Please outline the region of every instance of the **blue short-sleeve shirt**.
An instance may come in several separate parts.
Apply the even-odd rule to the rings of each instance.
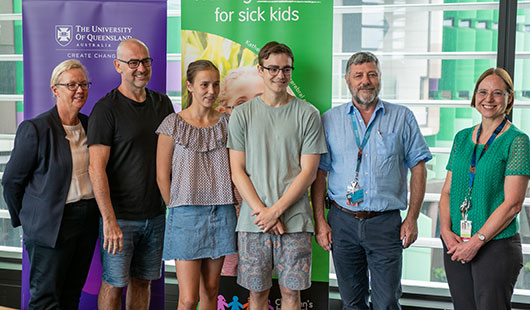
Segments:
[[[322,116],[322,122],[324,129],[328,153],[321,156],[319,168],[328,172],[328,194],[330,198],[343,207],[355,211],[382,211],[407,208],[407,171],[423,160],[428,161],[432,156],[412,112],[406,107],[378,100],[375,110],[369,123],[365,125],[360,113],[351,101],[328,111]],[[359,175],[359,183],[364,191],[364,200],[356,208],[346,205],[347,186],[354,180],[358,149],[353,130],[352,119],[356,122],[361,142],[370,123],[374,123],[371,132],[363,152]]]

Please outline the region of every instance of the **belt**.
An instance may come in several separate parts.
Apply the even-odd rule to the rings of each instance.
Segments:
[[[343,211],[352,215],[356,218],[360,220],[370,219],[370,218],[387,213],[392,212],[397,210],[388,210],[379,212],[377,211],[354,211],[344,208],[334,201],[331,201],[333,205],[342,211]]]

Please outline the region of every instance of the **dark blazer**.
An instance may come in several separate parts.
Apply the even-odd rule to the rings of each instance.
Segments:
[[[61,123],[56,105],[52,109],[32,119],[23,121],[18,127],[15,139],[14,147],[2,178],[2,184],[4,188],[4,197],[10,213],[12,226],[16,227],[22,225],[25,238],[36,242],[44,246],[55,247],[59,232],[72,175],[72,157],[69,142],[66,138],[66,133]],[[88,117],[82,114],[78,114],[86,133],[87,130]]]

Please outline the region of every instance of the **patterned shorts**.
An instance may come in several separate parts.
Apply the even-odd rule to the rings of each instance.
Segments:
[[[238,278],[237,283],[251,291],[259,292],[264,291],[272,287],[272,275],[273,267],[278,277],[279,285],[292,290],[303,290],[309,288],[311,283],[311,252],[312,246],[311,242],[312,234],[303,232],[299,233],[288,233],[281,235],[275,235],[262,233],[238,232],[239,263],[238,268]]]

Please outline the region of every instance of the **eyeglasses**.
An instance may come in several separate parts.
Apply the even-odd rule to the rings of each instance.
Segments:
[[[116,59],[119,61],[128,64],[128,67],[131,69],[135,69],[139,67],[140,63],[141,63],[147,68],[151,67],[151,63],[153,62],[153,58],[150,57],[139,60],[140,59],[132,59],[128,61],[120,60],[122,59]]]
[[[81,87],[82,90],[87,90],[91,87],[92,83],[90,82],[86,83],[58,83],[53,85],[58,86],[66,86],[68,90],[73,91],[75,91],[79,88],[77,87]]]
[[[491,93],[485,90],[478,90],[475,94],[479,97],[489,97],[490,94],[492,94],[494,98],[496,98],[497,99],[502,98],[508,94],[510,93],[503,91],[499,90],[495,90],[492,92]]]
[[[260,66],[264,69],[268,70],[271,75],[274,76],[278,75],[280,71],[282,71],[284,75],[290,75],[294,69],[294,67],[288,66],[281,68],[280,68],[277,66],[272,66],[268,67],[264,66]]]

